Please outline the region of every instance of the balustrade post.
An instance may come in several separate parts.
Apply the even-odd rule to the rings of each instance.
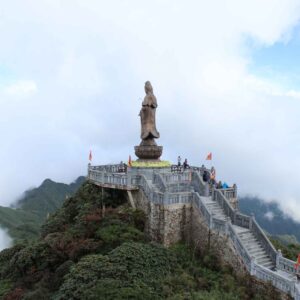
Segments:
[[[253,222],[255,218],[254,213],[251,213],[249,224],[249,229],[251,230],[253,226]]]
[[[279,269],[279,263],[281,256],[282,258],[282,253],[280,249],[278,249],[278,251],[276,253],[276,269]]]
[[[237,198],[237,185],[235,184],[233,184],[233,188],[234,192],[233,194],[234,198]]]

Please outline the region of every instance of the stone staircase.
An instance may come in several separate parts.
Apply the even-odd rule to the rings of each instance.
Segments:
[[[250,230],[239,226],[233,225],[235,226],[233,226],[237,233],[244,246],[250,255],[255,258],[256,263],[263,266],[264,267],[273,270],[275,269],[275,265],[274,263],[268,255],[259,241]]]
[[[211,196],[207,197],[201,197],[202,201],[203,200],[211,214],[214,216],[212,217],[222,220],[226,221],[226,216],[224,211],[219,205],[216,201],[213,201]]]
[[[255,236],[253,232],[249,229],[235,225],[233,226],[239,237],[246,250],[247,250],[251,257],[255,258],[256,263],[266,268],[271,270],[275,270],[275,263],[271,259],[271,258],[267,253],[259,241]],[[225,212],[218,202],[213,200],[211,196],[201,196],[202,201],[203,201],[211,214],[214,218],[224,221],[228,220],[227,219]],[[160,189],[156,184],[152,183],[152,185],[158,192]]]

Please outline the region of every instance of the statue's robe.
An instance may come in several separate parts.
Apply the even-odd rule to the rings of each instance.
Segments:
[[[160,135],[156,128],[156,119],[155,117],[157,105],[156,97],[152,94],[150,93],[146,95],[142,104],[142,108],[140,112],[141,122],[141,139],[144,140],[154,138],[159,138]]]

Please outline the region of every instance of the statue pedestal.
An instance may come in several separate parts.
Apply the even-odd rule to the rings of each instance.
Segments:
[[[161,146],[157,146],[157,145],[154,139],[146,139],[148,140],[143,140],[139,146],[135,146],[135,153],[138,158],[139,158],[138,161],[146,161],[150,160],[152,161],[154,160],[159,161],[160,156],[162,155],[163,147]]]

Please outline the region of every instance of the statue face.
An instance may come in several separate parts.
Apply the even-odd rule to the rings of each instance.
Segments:
[[[146,94],[151,93],[153,93],[153,89],[151,84],[150,81],[147,81],[145,84],[145,90]]]

